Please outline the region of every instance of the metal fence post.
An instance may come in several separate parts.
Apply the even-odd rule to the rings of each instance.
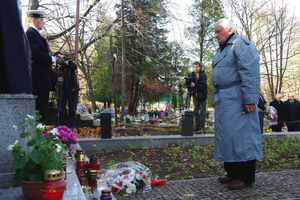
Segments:
[[[194,116],[194,112],[192,110],[188,109],[182,111],[182,126],[181,135],[184,136],[193,136],[193,130]]]
[[[111,113],[108,111],[105,111],[101,112],[100,118],[101,132],[101,139],[109,139],[111,138],[111,134],[112,130],[111,127]]]

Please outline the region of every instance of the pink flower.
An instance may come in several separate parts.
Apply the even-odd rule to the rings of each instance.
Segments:
[[[69,151],[72,151],[74,147],[75,146],[70,146],[69,149]]]
[[[68,138],[64,136],[62,137],[61,138],[62,142],[67,142],[68,140]]]

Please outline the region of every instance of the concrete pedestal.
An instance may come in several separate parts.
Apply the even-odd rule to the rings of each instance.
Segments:
[[[13,164],[11,153],[12,152],[8,150],[8,146],[18,140],[20,145],[24,147],[26,146],[26,140],[19,137],[22,130],[18,129],[17,130],[13,128],[13,125],[19,126],[22,121],[27,117],[27,114],[34,116],[35,114],[35,96],[30,94],[0,94],[0,112],[1,110],[0,119],[0,128],[1,126],[0,133],[1,137],[0,144],[1,151],[0,156],[0,187],[5,187],[11,185],[11,181],[15,170]]]

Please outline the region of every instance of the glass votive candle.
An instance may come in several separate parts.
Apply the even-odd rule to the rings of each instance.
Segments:
[[[66,172],[67,174],[72,173],[73,165],[72,157],[67,157],[65,158],[66,166]]]

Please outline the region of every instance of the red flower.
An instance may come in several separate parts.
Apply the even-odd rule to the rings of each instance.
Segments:
[[[160,186],[165,185],[165,180],[158,180],[150,179],[151,185],[152,186],[156,186],[156,185]]]

